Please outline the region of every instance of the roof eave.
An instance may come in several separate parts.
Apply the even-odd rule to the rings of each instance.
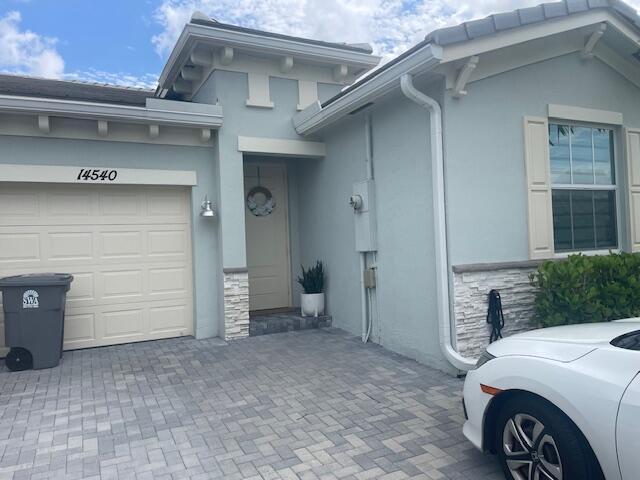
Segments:
[[[222,107],[215,105],[198,105],[198,110],[178,109],[174,102],[154,99],[144,107],[59,99],[0,95],[0,112],[18,114],[53,116],[90,120],[102,120],[129,123],[136,123],[210,129],[217,129],[221,127],[223,122],[223,116]]]
[[[451,62],[474,55],[480,55],[486,52],[499,49],[564,32],[606,22],[634,43],[640,46],[640,33],[636,27],[620,14],[610,9],[600,8],[535,23],[497,32],[492,34],[460,42],[452,43],[444,46],[443,63]]]
[[[189,39],[188,23],[183,29],[163,68],[158,81],[158,86],[156,90],[156,97],[163,97],[164,95],[162,92],[169,88],[167,84],[170,77],[175,80],[176,75],[175,71],[178,60],[184,57],[187,53],[185,47]]]
[[[385,70],[369,79],[365,79],[351,87],[349,92],[339,96],[321,106],[319,103],[312,104],[293,118],[293,124],[298,134],[305,135],[312,134],[325,126],[354,111],[381,96],[399,87],[400,77],[404,74],[416,75],[425,73],[431,70],[441,63],[443,52],[442,48],[433,44],[427,44],[401,59]]]
[[[548,20],[498,32],[494,34],[450,44],[443,47],[429,43],[382,73],[378,74],[374,71],[370,76],[362,79],[337,96],[322,105],[312,104],[294,117],[293,121],[296,131],[303,136],[313,133],[398,86],[400,74],[413,72],[403,70],[416,59],[422,56],[427,48],[437,53],[438,61],[431,64],[420,73],[431,69],[440,64],[450,63],[461,59],[547,36],[599,23],[606,22],[635,44],[640,46],[640,33],[637,27],[619,13],[605,8],[600,8]]]
[[[278,55],[290,55],[295,57],[322,63],[344,64],[365,71],[369,70],[377,65],[380,61],[381,57],[348,48],[341,48],[337,46],[312,44],[301,40],[276,38],[248,32],[231,30],[198,24],[188,23],[183,30],[160,76],[156,96],[162,96],[162,92],[168,90],[177,77],[195,43],[213,43],[258,53]]]

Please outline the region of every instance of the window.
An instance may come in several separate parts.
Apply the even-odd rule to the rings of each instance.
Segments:
[[[612,345],[620,348],[637,351],[640,351],[640,331],[635,331],[618,337],[611,342]]]
[[[549,143],[551,175],[554,242],[556,252],[610,249],[618,246],[616,215],[616,187],[614,163],[614,136],[612,130],[604,128],[549,123]]]

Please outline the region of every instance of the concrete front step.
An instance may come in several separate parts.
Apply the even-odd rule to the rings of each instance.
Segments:
[[[292,331],[332,327],[332,319],[330,315],[326,315],[315,317],[305,317],[301,315],[300,311],[293,311],[281,313],[272,313],[264,315],[254,315],[250,316],[249,331],[249,336],[255,336]]]

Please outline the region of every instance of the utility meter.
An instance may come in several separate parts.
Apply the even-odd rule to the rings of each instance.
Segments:
[[[351,197],[349,202],[354,210],[354,212],[356,251],[361,252],[377,251],[376,224],[376,220],[374,190],[374,181],[371,180],[354,183]]]

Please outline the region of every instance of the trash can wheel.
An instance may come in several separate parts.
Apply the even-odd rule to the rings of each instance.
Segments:
[[[11,371],[21,371],[31,369],[33,366],[33,358],[31,353],[27,349],[19,347],[15,347],[10,350],[5,359],[6,367]]]

